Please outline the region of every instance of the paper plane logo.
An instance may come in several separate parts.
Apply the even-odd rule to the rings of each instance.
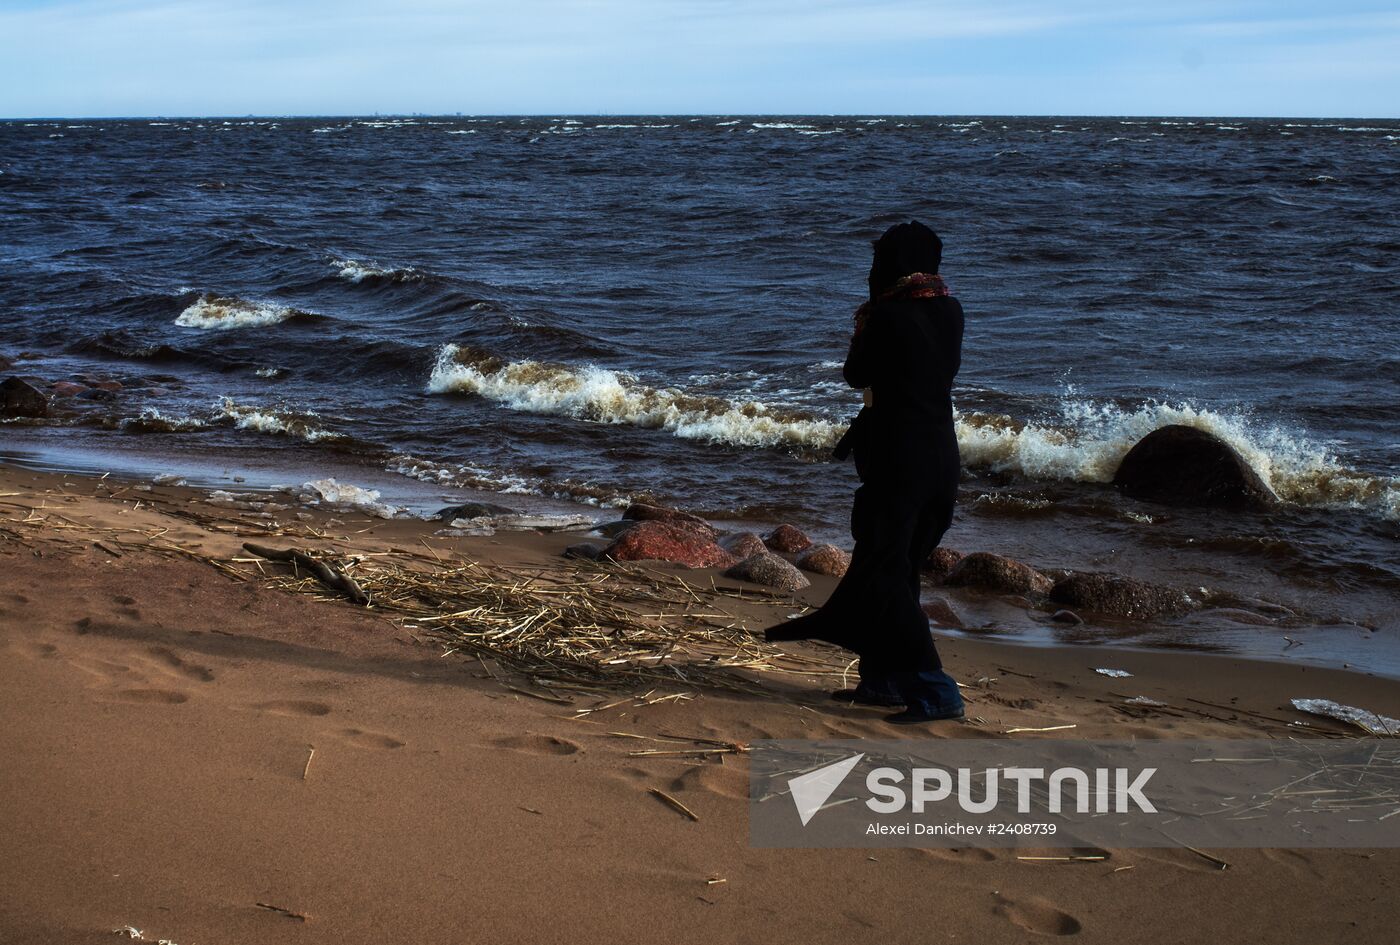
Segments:
[[[788,787],[804,828],[841,784],[850,772],[865,757],[863,752],[789,780]]]

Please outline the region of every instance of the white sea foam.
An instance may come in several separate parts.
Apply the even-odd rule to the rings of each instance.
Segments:
[[[144,432],[185,432],[201,429],[207,426],[206,421],[197,417],[168,415],[154,408],[147,408],[137,416],[121,420],[121,429],[125,432],[139,433]]]
[[[1281,499],[1298,505],[1368,509],[1390,519],[1400,518],[1400,479],[1372,475],[1347,468],[1326,449],[1293,432],[1252,422],[1249,418],[1186,405],[1150,404],[1132,411],[1084,401],[1066,400],[1061,405],[1061,418],[1054,424],[1023,424],[1004,416],[958,415],[956,425],[963,461],[968,465],[1018,473],[1031,478],[1099,482],[1110,482],[1121,460],[1135,443],[1152,431],[1171,424],[1189,425],[1213,434],[1233,446]]]
[[[352,283],[358,284],[368,279],[383,279],[398,282],[408,282],[423,278],[418,271],[411,267],[396,268],[390,267],[383,267],[370,263],[361,262],[349,259],[334,260],[330,265],[338,270],[339,277]]]
[[[407,454],[395,454],[389,461],[386,470],[420,481],[440,485],[484,490],[507,494],[533,495],[566,500],[602,507],[624,507],[632,503],[632,496],[613,489],[575,481],[552,481],[536,478],[527,478],[514,473],[498,472],[467,464],[449,463],[417,457]]]
[[[175,321],[175,325],[206,330],[222,330],[267,326],[279,323],[297,314],[295,309],[270,303],[248,301],[236,298],[206,294],[184,310]]]
[[[318,424],[319,418],[314,412],[294,412],[278,409],[237,404],[232,399],[224,398],[218,415],[223,419],[231,420],[236,428],[253,432],[291,436],[313,443],[344,439],[344,435],[327,430]]]
[[[1066,397],[1053,421],[1029,424],[1004,415],[956,413],[955,424],[963,462],[970,467],[1015,473],[1032,479],[1108,483],[1131,447],[1152,431],[1171,424],[1189,425],[1211,433],[1233,446],[1283,501],[1305,506],[1364,509],[1400,521],[1400,479],[1351,470],[1328,450],[1296,432],[1256,422],[1247,416],[1180,404],[1149,404],[1133,410]],[[736,446],[830,448],[844,431],[844,424],[782,404],[694,394],[680,389],[647,387],[626,373],[590,365],[572,366],[531,361],[508,362],[449,345],[441,350],[428,382],[429,393],[471,393],[522,411],[664,430],[678,437]],[[523,491],[539,491],[538,484],[519,484]]]
[[[427,386],[431,393],[472,393],[523,411],[574,417],[599,422],[663,429],[678,437],[745,446],[829,447],[839,437],[842,426],[822,418],[798,414],[755,401],[733,402],[717,397],[692,395],[678,389],[659,389],[640,385],[630,375],[590,365],[578,367],[530,361],[505,363],[493,358],[469,357],[469,353],[449,343],[440,352]]]

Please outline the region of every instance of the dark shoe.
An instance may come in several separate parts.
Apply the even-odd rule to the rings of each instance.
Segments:
[[[880,707],[900,707],[905,705],[904,699],[896,694],[879,692],[862,686],[858,686],[854,688],[834,691],[829,694],[833,700],[861,705]]]
[[[964,707],[961,702],[952,704],[936,704],[915,698],[904,711],[886,716],[884,720],[892,724],[903,725],[919,724],[945,720],[955,720],[964,718]]]

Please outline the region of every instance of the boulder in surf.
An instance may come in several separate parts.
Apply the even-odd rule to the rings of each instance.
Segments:
[[[692,530],[708,534],[712,539],[718,537],[718,531],[706,521],[698,516],[673,508],[642,503],[632,503],[623,513],[623,520],[642,521],[662,521],[685,526]]]
[[[471,519],[492,517],[517,514],[517,510],[489,502],[468,502],[444,508],[435,513],[435,517],[444,522],[451,522],[458,519]]]
[[[960,628],[964,626],[962,619],[947,601],[939,597],[934,597],[922,603],[922,610],[929,619],[938,625],[949,628]]]
[[[1025,564],[1003,556],[985,552],[977,552],[965,556],[951,569],[944,582],[948,586],[973,588],[994,593],[1043,595],[1049,592],[1054,583],[1049,578]]]
[[[40,418],[48,415],[48,400],[45,394],[27,382],[15,377],[10,377],[0,384],[0,417],[25,417]]]
[[[799,553],[812,544],[811,539],[803,532],[791,524],[780,524],[771,531],[763,540],[766,546],[773,551],[783,553]]]
[[[1186,425],[1169,425],[1153,431],[1138,442],[1121,461],[1113,481],[1122,493],[1131,498],[1174,505],[1226,508],[1256,508],[1278,503],[1278,498],[1258,474],[1235,449],[1211,433]]]
[[[839,577],[844,575],[850,564],[850,556],[843,550],[834,545],[826,543],[817,543],[810,546],[798,554],[794,562],[799,569],[816,574]]]
[[[728,567],[735,563],[735,557],[723,549],[712,539],[685,524],[662,521],[642,521],[618,535],[599,555],[618,561],[657,560],[680,564],[690,568]]]
[[[1195,603],[1183,590],[1110,573],[1086,572],[1073,574],[1055,584],[1049,594],[1051,601],[1101,615],[1130,619],[1147,619],[1155,617],[1180,615],[1194,609]]]
[[[797,567],[778,555],[766,551],[750,557],[726,570],[724,576],[786,591],[796,591],[810,586],[810,582]]]
[[[759,536],[752,532],[737,532],[719,538],[719,544],[737,558],[742,560],[767,551],[767,547]]]
[[[921,567],[922,572],[927,576],[936,581],[945,579],[952,570],[964,557],[963,553],[950,548],[940,547],[935,549]]]
[[[639,524],[636,520],[617,520],[616,521],[608,522],[597,525],[592,531],[600,535],[605,538],[612,539]]]

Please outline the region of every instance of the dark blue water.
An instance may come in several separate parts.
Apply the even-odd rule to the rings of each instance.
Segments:
[[[11,122],[0,124],[0,351],[37,382],[117,380],[112,396],[64,390],[57,419],[0,428],[14,442],[211,455],[274,451],[303,467],[322,461],[439,482],[614,502],[645,493],[725,518],[788,519],[839,536],[854,476],[821,459],[860,399],[840,383],[839,364],[868,263],[869,239],[910,216],[934,226],[945,239],[944,273],[969,313],[958,426],[968,473],[953,545],[1017,551],[1047,566],[1100,566],[1273,596],[1331,620],[1385,623],[1399,609],[1400,436],[1400,122],[1107,119],[650,118],[352,119]],[[1104,485],[1124,452],[1145,432],[1172,421],[1209,428],[1237,445],[1288,504],[1280,512],[1219,520],[1125,503]]]

